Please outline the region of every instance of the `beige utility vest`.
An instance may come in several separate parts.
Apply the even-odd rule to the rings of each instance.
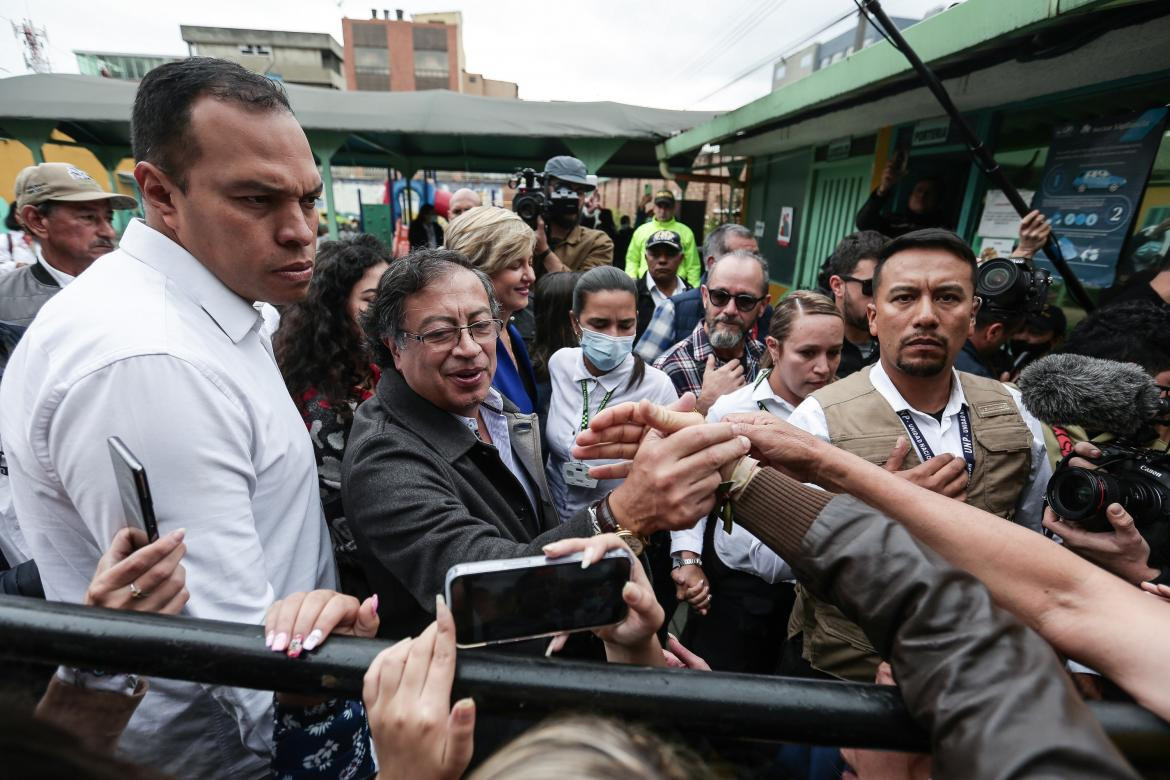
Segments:
[[[1031,464],[1032,435],[1007,388],[1001,382],[958,371],[970,419],[976,461],[967,491],[967,503],[1009,520],[1013,518],[1016,504],[1026,483]],[[905,425],[883,396],[875,389],[869,377],[872,367],[867,367],[812,394],[824,411],[831,443],[876,464],[884,465],[899,436],[907,436]],[[790,636],[803,632],[803,656],[814,668],[844,679],[872,682],[880,659],[862,630],[832,606],[819,600],[800,585],[789,626]],[[902,469],[910,469],[922,462],[911,444]]]

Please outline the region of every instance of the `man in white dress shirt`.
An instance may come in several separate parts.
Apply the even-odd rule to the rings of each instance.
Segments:
[[[157,67],[140,84],[133,109],[132,142],[147,220],[130,223],[118,248],[46,304],[13,355],[0,390],[0,430],[9,466],[17,517],[50,599],[80,603],[99,558],[125,520],[107,446],[107,437],[118,435],[146,466],[161,534],[186,528],[187,616],[259,624],[272,601],[293,592],[335,585],[334,565],[318,494],[314,457],[306,429],[284,386],[254,302],[289,303],[304,297],[313,268],[316,209],[322,184],[308,143],[278,84],[225,61],[193,58]],[[262,692],[156,679],[120,742],[126,757],[182,777],[266,777],[272,745],[272,696]],[[276,637],[274,650],[296,638]]]

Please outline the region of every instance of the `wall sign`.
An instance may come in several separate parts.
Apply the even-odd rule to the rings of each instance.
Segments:
[[[1086,287],[1107,287],[1113,283],[1120,254],[1139,206],[1161,138],[1168,108],[1162,106],[1141,112],[1057,126],[1048,156],[1041,187],[1032,204],[1053,224],[1064,258]],[[1053,270],[1046,257],[1037,255],[1038,265]]]

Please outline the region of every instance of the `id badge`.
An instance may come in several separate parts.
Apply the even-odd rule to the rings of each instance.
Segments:
[[[569,485],[578,487],[593,488],[597,486],[599,481],[589,476],[589,466],[585,463],[577,461],[569,461],[563,464],[562,471],[565,482]]]

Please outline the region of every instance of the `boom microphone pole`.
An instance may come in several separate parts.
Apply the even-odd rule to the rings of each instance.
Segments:
[[[910,46],[882,8],[879,0],[853,0],[864,13],[872,14],[880,25],[878,29],[891,44],[903,54],[950,118],[956,124],[965,143],[976,162],[997,187],[1002,191],[1020,216],[1024,217],[1030,210],[1018,191],[1009,181],[995,159],[956,107],[945,88],[935,75]],[[1053,230],[1043,249],[1063,280],[1071,296],[1087,312],[1093,311],[1096,307],[1064,258]]]

